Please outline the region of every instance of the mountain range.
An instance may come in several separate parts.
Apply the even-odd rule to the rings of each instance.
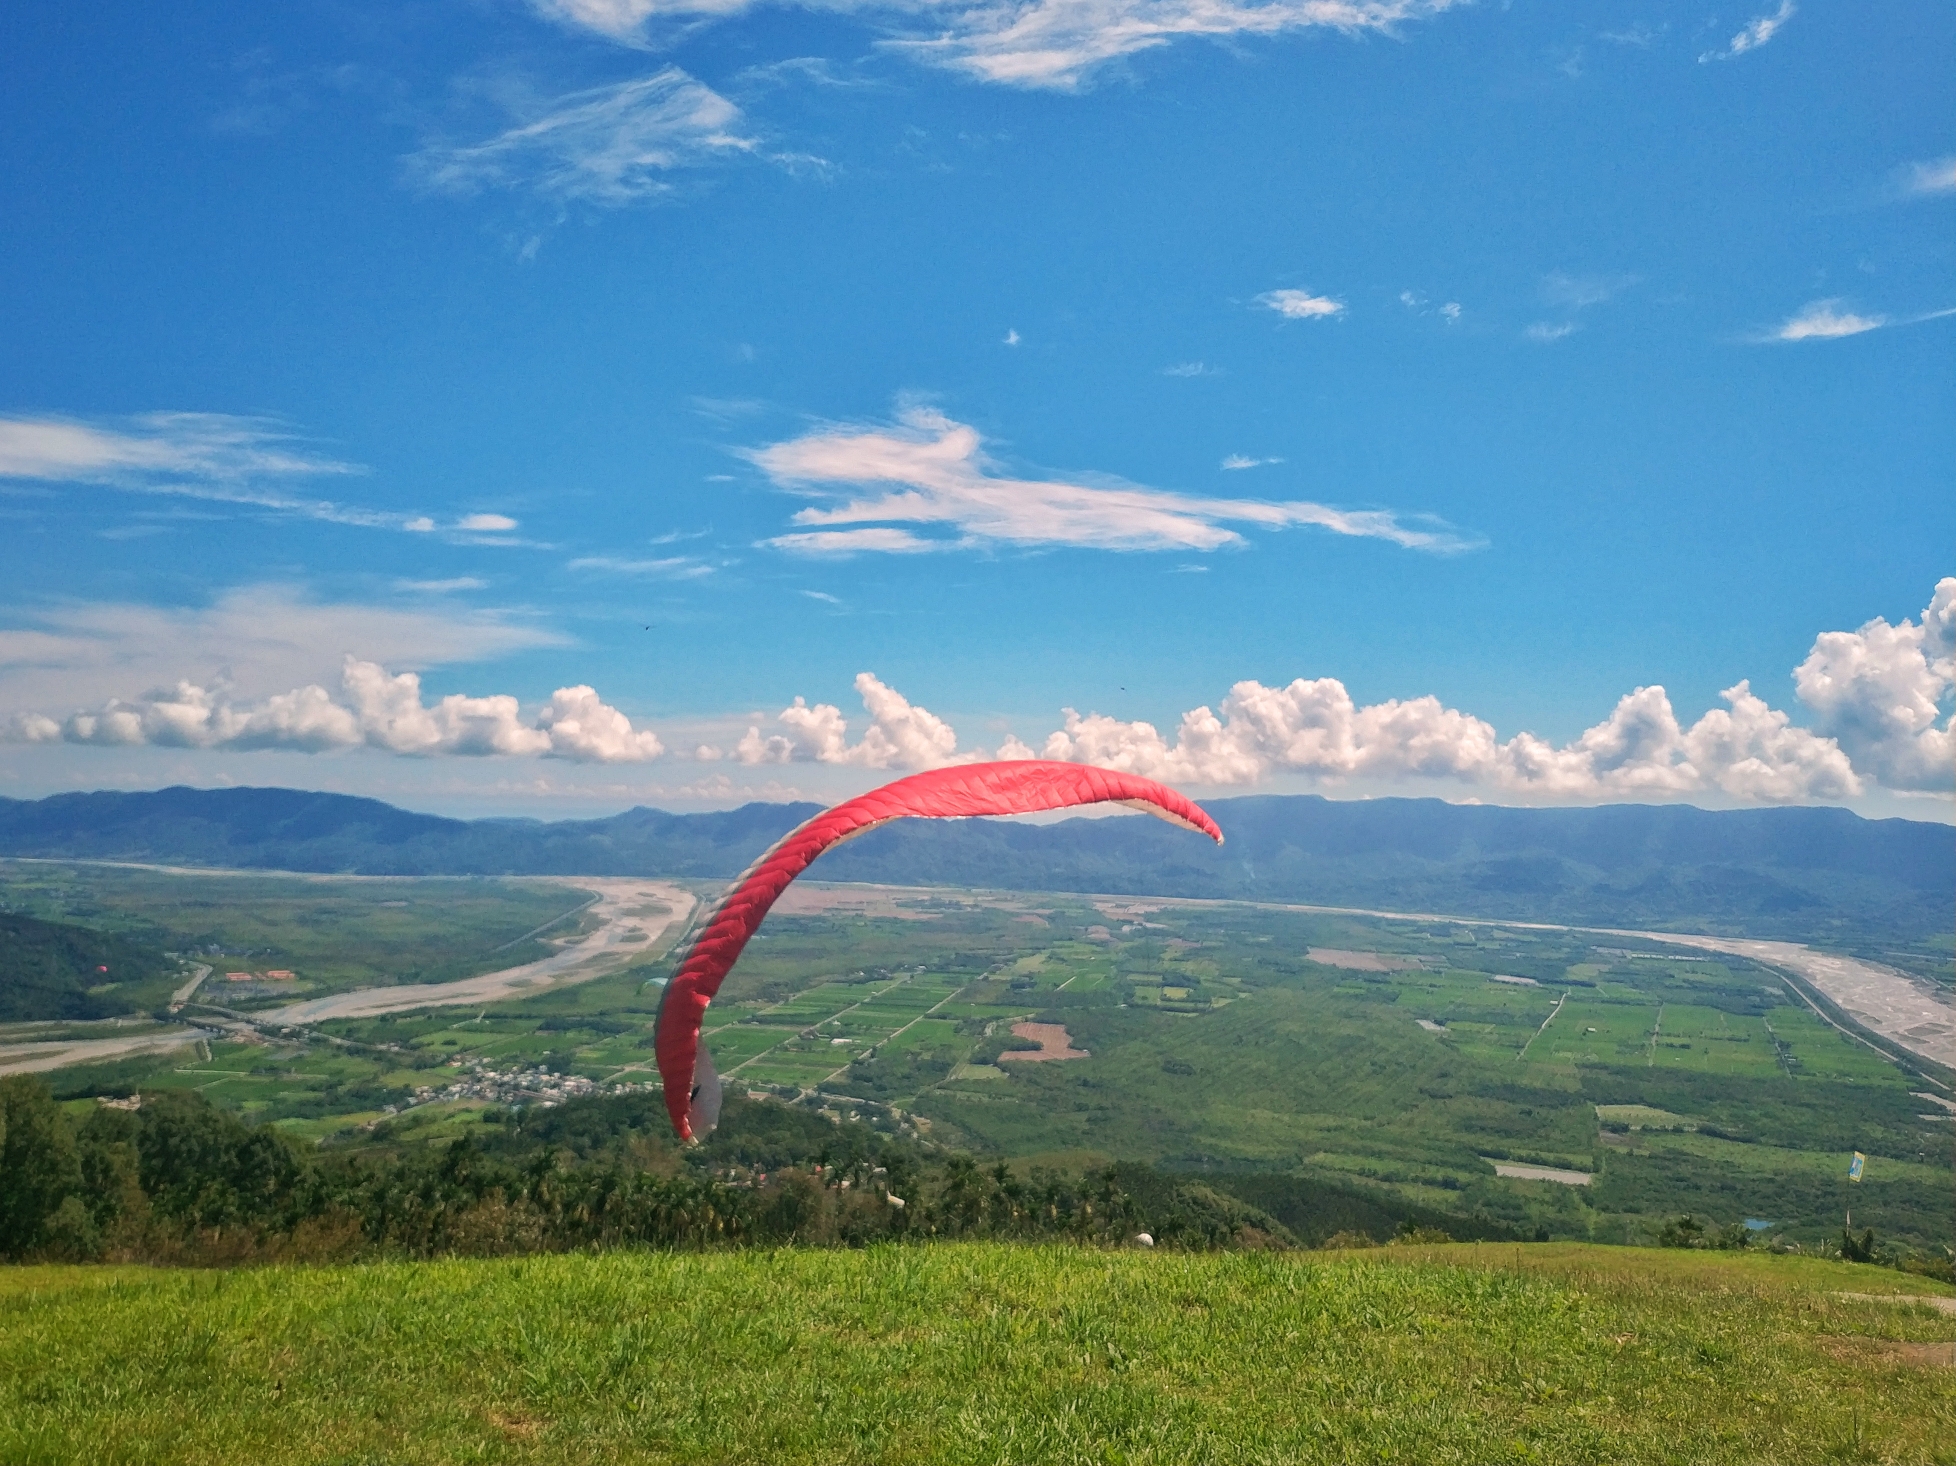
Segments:
[[[1845,809],[1808,807],[1713,811],[1680,805],[1622,805],[1575,809],[1455,805],[1432,799],[1328,800],[1318,796],[1247,796],[1206,802],[1228,840],[1221,848],[1146,817],[897,822],[828,854],[810,874],[828,880],[1278,901],[1608,926],[1646,926],[1824,942],[1856,950],[1946,943],[1956,872],[1956,827],[1927,822],[1865,819]],[[410,875],[659,875],[728,879],[819,806],[757,803],[719,812],[680,815],[643,807],[595,820],[454,819],[412,812],[369,799],[280,788],[60,794],[36,801],[0,800],[0,856],[88,859],[313,872]]]

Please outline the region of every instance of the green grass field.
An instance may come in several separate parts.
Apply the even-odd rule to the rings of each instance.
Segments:
[[[843,1251],[607,1255],[225,1272],[23,1267],[0,1272],[0,1460],[24,1463],[90,1463],[813,1462],[1705,1462],[1956,1462],[1956,1316],[1841,1296],[1928,1287],[1885,1271],[1805,1259],[1649,1252],[1570,1245],[1406,1247],[1344,1254],[1183,1254],[950,1244]]]

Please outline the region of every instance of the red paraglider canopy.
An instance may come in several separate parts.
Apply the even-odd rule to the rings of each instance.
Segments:
[[[785,888],[829,847],[903,817],[1003,816],[1105,802],[1123,803],[1223,842],[1222,832],[1200,807],[1168,787],[1143,777],[1070,763],[1024,760],[947,767],[903,778],[816,815],[775,844],[740,878],[707,919],[665,989],[655,1028],[655,1047],[669,1115],[681,1140],[711,1129],[719,1113],[719,1083],[699,1036],[704,1012],[751,936]]]

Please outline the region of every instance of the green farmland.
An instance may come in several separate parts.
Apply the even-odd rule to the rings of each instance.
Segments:
[[[1808,1248],[1838,1237],[1846,1213],[1904,1249],[1940,1255],[1951,1245],[1952,1124],[1939,1100],[1951,1076],[1901,1065],[1819,1018],[1781,974],[1747,963],[1582,933],[1383,919],[1250,905],[802,885],[751,944],[707,1016],[706,1040],[731,1088],[920,1136],[941,1146],[1074,1172],[1120,1160],[1215,1176],[1294,1175],[1373,1191],[1429,1213],[1484,1218],[1528,1235],[1615,1242],[1647,1241],[1680,1212]],[[480,1132],[496,1105],[453,1090],[477,1072],[546,1069],[600,1087],[653,1083],[650,1029],[668,962],[661,946],[621,973],[517,1001],[324,1023],[313,1033],[54,1074],[56,1091],[83,1108],[89,1094],[184,1087],[307,1142],[418,1144]],[[324,945],[362,909],[396,920],[413,913],[431,950],[475,909],[425,916],[399,892],[440,889],[494,911],[476,953],[576,907],[575,890],[538,883],[356,882],[142,875],[127,921],[159,919],[158,891],[240,898],[237,929],[274,924]],[[1077,1057],[1037,1063],[1023,1023],[1063,1030]],[[1544,1168],[1590,1178],[1586,1186],[1497,1174],[1497,1166]],[[1845,1165],[1855,1149],[1870,1156],[1866,1180],[1850,1188]],[[104,903],[121,890],[119,873],[86,888]],[[256,915],[248,899],[261,884],[278,898]]]
[[[1345,1254],[1177,1254],[980,1243],[861,1250],[583,1256],[207,1273],[30,1267],[0,1273],[0,1459],[25,1463],[602,1463],[1196,1462],[1926,1463],[1956,1460],[1956,1318],[1907,1300],[1930,1291],[1917,1280],[1827,1262],[1556,1246],[1403,1247]]]

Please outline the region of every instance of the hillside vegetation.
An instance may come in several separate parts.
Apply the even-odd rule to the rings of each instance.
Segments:
[[[1841,1264],[1560,1246],[1404,1247],[1358,1254],[1202,1254],[953,1243],[945,1246],[706,1254],[624,1254],[210,1273],[47,1268],[0,1271],[0,1458],[26,1462],[756,1463],[1327,1462],[1780,1463],[1949,1461],[1956,1452],[1956,1320],[1923,1307],[1844,1296],[1914,1284]]]
[[[150,1009],[164,1002],[179,979],[177,965],[157,951],[118,936],[84,927],[0,911],[0,1023],[98,1019]]]

